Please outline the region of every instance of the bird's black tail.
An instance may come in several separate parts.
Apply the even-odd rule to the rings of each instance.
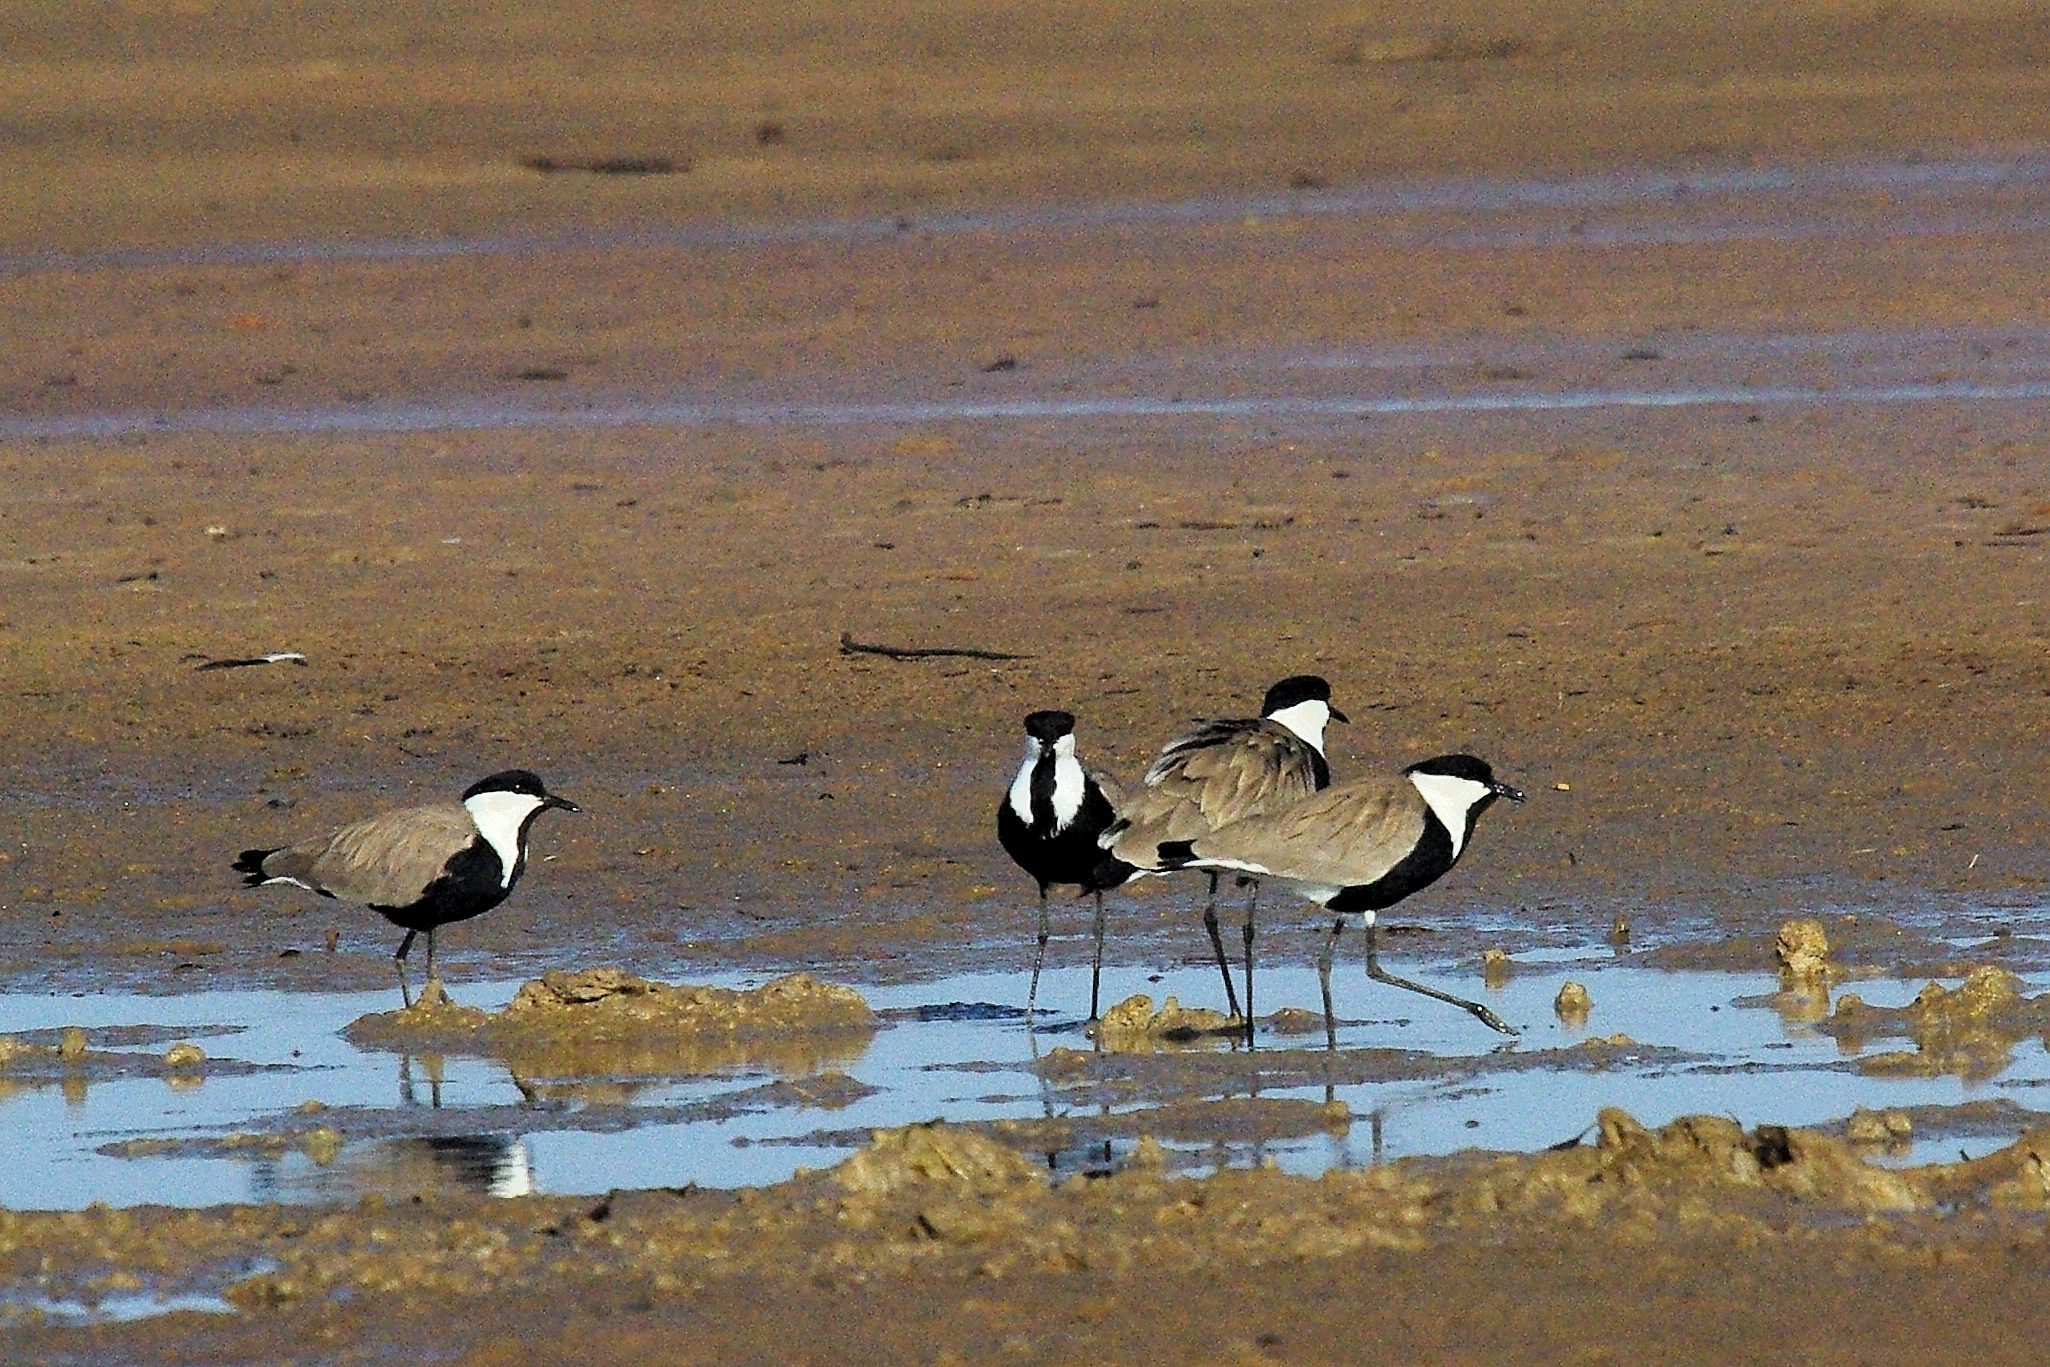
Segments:
[[[1082,893],[1102,892],[1122,886],[1140,873],[1137,867],[1106,852],[1102,855],[1081,886]]]
[[[1163,868],[1169,870],[1178,870],[1186,867],[1195,860],[1192,840],[1160,842],[1157,852]]]
[[[263,869],[263,861],[281,846],[265,849],[249,849],[241,852],[230,867],[244,875],[244,886],[257,886],[267,881],[268,876]]]

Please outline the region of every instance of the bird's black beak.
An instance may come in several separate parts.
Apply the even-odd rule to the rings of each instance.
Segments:
[[[1496,780],[1490,784],[1491,792],[1514,803],[1523,803],[1526,799],[1526,794],[1513,786]]]
[[[553,808],[577,814],[583,810],[574,802],[558,795],[550,794],[543,800],[543,808]]]
[[[1343,723],[1350,724],[1350,719],[1345,713],[1334,706],[1329,706],[1329,713],[1330,719]]]

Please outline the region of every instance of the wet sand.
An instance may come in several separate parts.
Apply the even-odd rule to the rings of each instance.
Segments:
[[[1848,912],[1884,929],[1848,952],[1896,974],[2042,966],[2049,508],[2045,20],[2031,8],[1731,5],[1688,20],[1547,4],[1510,26],[1476,8],[1207,13],[1203,25],[1120,5],[1063,15],[888,13],[863,28],[803,6],[774,21],[636,11],[630,40],[535,4],[407,35],[387,21],[185,12],[125,17],[116,42],[67,6],[31,5],[9,20],[0,80],[23,104],[0,229],[0,651],[0,985],[25,989],[385,986],[394,936],[367,914],[232,887],[233,852],[525,763],[588,810],[536,835],[537,865],[509,905],[444,937],[453,982],[614,963],[672,981],[709,967],[793,968],[860,984],[1021,961],[1031,911],[987,827],[1026,710],[1070,707],[1090,758],[1129,772],[1186,716],[1245,710],[1282,673],[1324,672],[1356,724],[1331,736],[1339,775],[1457,748],[1484,754],[1534,800],[1486,819],[1467,863],[1392,914],[1448,957],[1602,938],[1617,914],[1670,966],[1766,966],[1787,913]],[[749,1256],[711,1275],[679,1251],[588,1291],[566,1326],[523,1255],[455,1282],[360,1279],[355,1293],[131,1328],[13,1329],[30,1357],[100,1349],[157,1361],[374,1356],[436,1334],[473,1361],[695,1354],[1061,1360],[1082,1355],[1343,1358],[1366,1340],[1422,1356],[1561,1361],[1653,1352],[1853,1361],[1914,1330],[1932,1360],[2027,1355],[2041,1220],[1959,1212],[1867,1226],[1785,1193],[1731,1215],[1716,1187],[1689,1199],[1709,1225],[1641,1219],[1630,1239],[1513,1203],[1387,1246],[1274,1249],[1258,1222],[1320,1201],[1317,1184],[1253,1173],[1151,1192],[1067,1253],[1027,1275],[990,1275],[1008,1225],[932,1279],[897,1263],[904,1211],[865,1232],[802,1186],[769,1193]],[[310,1221],[352,1247],[410,1212],[261,1210],[7,1218],[6,1267],[122,1272],[167,1238],[255,1259]],[[1163,887],[1115,901],[1114,957],[1127,968],[1203,955],[1184,896]],[[463,1208],[462,1247],[555,1240],[572,1206],[531,1200]],[[634,155],[689,167],[667,176],[537,172],[520,164]],[[857,641],[987,649],[1029,659],[904,661],[841,651]],[[1306,959],[1312,920],[1274,898],[1262,955]],[[200,661],[298,649],[308,665],[196,672]],[[1181,1220],[1201,1257],[1142,1232]],[[224,257],[217,244],[343,244]]]

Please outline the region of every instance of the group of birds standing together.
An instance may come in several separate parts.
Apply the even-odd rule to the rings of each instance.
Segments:
[[[1488,1007],[1386,972],[1375,957],[1375,914],[1444,875],[1464,853],[1480,814],[1499,797],[1520,803],[1524,796],[1473,755],[1451,754],[1420,760],[1397,773],[1332,785],[1323,747],[1326,724],[1348,719],[1331,705],[1331,686],[1322,677],[1298,674],[1272,685],[1256,718],[1202,720],[1163,747],[1135,789],[1127,793],[1108,776],[1085,769],[1077,756],[1072,714],[1049,709],[1025,717],[1026,754],[997,811],[997,832],[1004,849],[1039,884],[1039,920],[1028,1007],[1032,1014],[1050,932],[1047,892],[1052,885],[1075,885],[1096,900],[1090,1019],[1099,1014],[1104,925],[1103,893],[1138,878],[1193,869],[1209,875],[1204,917],[1232,1016],[1253,1030],[1255,911],[1260,880],[1279,880],[1335,916],[1318,960],[1328,1043],[1336,1047],[1330,972],[1346,914],[1363,916],[1369,977],[1464,1008],[1493,1029],[1514,1034]],[[454,801],[392,810],[286,846],[245,850],[232,865],[250,886],[283,883],[369,907],[406,932],[394,955],[404,1003],[413,1003],[405,962],[418,934],[426,933],[428,980],[434,983],[437,928],[480,915],[504,902],[525,870],[531,825],[544,810],[580,810],[528,770],[513,769],[487,776]],[[1219,928],[1216,893],[1223,873],[1234,873],[1250,887],[1243,925],[1244,994],[1242,1005]]]
[[[1270,687],[1257,717],[1202,720],[1163,746],[1136,789],[1127,793],[1111,776],[1085,768],[1077,755],[1073,714],[1052,709],[1027,715],[1024,758],[997,811],[997,832],[1006,852],[1039,884],[1039,920],[1028,1010],[1033,1009],[1050,931],[1047,892],[1054,885],[1075,885],[1095,900],[1091,1020],[1099,1014],[1104,925],[1103,892],[1142,877],[1195,869],[1209,875],[1203,918],[1224,984],[1229,1011],[1252,1037],[1256,897],[1261,880],[1278,880],[1335,916],[1317,960],[1328,1044],[1336,1048],[1330,972],[1347,914],[1362,915],[1369,977],[1458,1006],[1495,1030],[1515,1033],[1486,1006],[1389,973],[1378,964],[1374,915],[1445,875],[1465,852],[1480,814],[1501,797],[1520,804],[1525,794],[1496,778],[1487,762],[1463,752],[1423,759],[1399,771],[1332,786],[1323,735],[1328,722],[1349,720],[1331,704],[1331,685],[1322,677],[1297,674]],[[1224,946],[1216,908],[1220,875],[1234,872],[1249,888],[1242,931],[1244,970],[1243,1009]]]

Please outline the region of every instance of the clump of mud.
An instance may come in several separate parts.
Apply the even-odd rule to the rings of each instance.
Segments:
[[[1209,1008],[1186,1008],[1170,995],[1156,1012],[1150,995],[1135,994],[1106,1010],[1093,1029],[1093,1037],[1100,1048],[1114,1052],[1152,1052],[1164,1048],[1205,1042],[1243,1033],[1244,1021]]]
[[[368,1015],[352,1023],[343,1035],[360,1046],[397,1051],[494,1057],[504,1060],[516,1076],[561,1078],[598,1075],[685,1076],[752,1064],[805,1073],[859,1057],[875,1032],[876,1016],[858,991],[800,974],[788,975],[749,991],[654,982],[613,967],[552,973],[524,984],[504,1011],[495,1013],[451,1003],[431,985],[415,1005],[403,1011]]]
[[[1830,959],[1830,945],[1825,926],[1816,918],[1797,918],[1782,924],[1775,939],[1774,950],[1779,966],[1779,990],[1768,1003],[1790,1024],[1813,1025],[1829,1015],[1831,984],[1841,975]]]
[[[1955,990],[1929,982],[1908,1005],[1897,1008],[1873,1007],[1849,992],[1839,997],[1834,1014],[1816,1027],[1855,1052],[1874,1038],[1905,1036],[1915,1042],[1915,1051],[1893,1050],[1860,1058],[1859,1070],[1872,1074],[1955,1075],[1973,1080],[1995,1076],[2008,1066],[2014,1045],[2023,1038],[2050,1032],[2050,993],[2024,999],[2018,977],[1993,965],[1973,969]]]
[[[1044,1180],[1042,1170],[1014,1150],[971,1129],[937,1123],[872,1132],[872,1142],[833,1169],[837,1183],[849,1193],[890,1193],[920,1184],[947,1182],[971,1188],[1001,1188]]]
[[[1829,944],[1825,928],[1820,921],[1813,918],[1797,918],[1782,925],[1776,937],[1775,948],[1783,985],[1826,981],[1833,971],[1829,961]]]

